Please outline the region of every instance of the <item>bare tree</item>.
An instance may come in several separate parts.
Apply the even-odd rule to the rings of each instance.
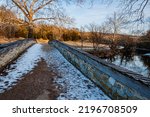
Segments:
[[[9,9],[5,8],[4,6],[0,6],[0,34],[3,36],[8,37],[8,38],[13,36],[13,38],[16,30],[16,22],[14,20],[16,17],[14,13]]]
[[[128,21],[127,21],[123,15],[118,13],[118,15],[115,11],[113,15],[113,16],[107,18],[107,19],[106,23],[110,30],[113,34],[113,40],[114,42],[116,38],[116,34],[117,34],[122,30],[120,29],[124,28]]]
[[[132,18],[134,18],[134,22],[137,21],[143,21],[144,17],[144,10],[149,7],[150,7],[150,0],[120,0],[121,6],[123,6],[123,11],[122,9],[123,13],[124,14],[125,14]]]
[[[150,0],[98,0],[102,3],[104,3],[110,5],[113,3],[119,6],[116,7],[120,7],[120,10],[122,14],[126,17],[130,18],[131,22],[130,20],[131,23],[140,21],[141,22],[143,23],[144,21],[145,16],[144,13],[146,10],[147,8],[149,11],[150,5]]]
[[[121,9],[119,10],[121,10],[123,15],[132,19],[135,19],[131,21],[133,22],[142,21],[143,23],[144,19],[144,11],[148,8],[150,8],[150,0],[106,0],[108,1],[104,0],[100,0],[104,3],[111,5],[113,3],[117,4],[119,8],[120,7]]]
[[[97,26],[97,25],[93,23],[90,24],[85,27],[89,30],[90,34],[90,40],[92,40],[94,50],[95,48],[96,50],[96,42],[95,44],[97,37],[98,39]]]
[[[4,23],[15,24],[16,23],[14,19],[16,19],[17,18],[14,12],[13,12],[9,9],[8,9],[4,6],[0,6],[0,23]]]
[[[7,5],[11,7],[12,8],[16,9],[20,15],[20,18],[23,20],[20,20],[20,23],[22,23],[28,26],[29,33],[28,36],[29,38],[33,37],[33,29],[35,22],[41,21],[42,20],[46,21],[55,22],[55,23],[59,21],[67,22],[67,23],[71,21],[71,18],[67,17],[64,13],[64,9],[62,7],[61,3],[64,2],[63,0],[7,0]],[[75,2],[82,3],[85,1],[81,0],[70,0],[72,1],[65,0],[66,3],[67,2]]]
[[[83,45],[84,39],[85,30],[83,26],[81,26],[80,29],[80,33],[81,45],[81,49],[83,49]]]
[[[113,33],[113,35],[114,36],[110,37],[109,41],[110,39],[109,46],[111,49],[111,50],[115,52],[117,49],[119,45],[118,40],[118,36],[117,36],[121,31],[122,28],[125,28],[128,21],[126,19],[122,14],[118,13],[118,15],[115,11],[114,14],[110,17],[108,17],[106,22],[105,23],[109,29],[109,33]]]
[[[99,51],[100,47],[100,44],[102,44],[104,39],[104,37],[106,33],[106,27],[104,25],[100,26],[96,24],[92,23],[93,24],[88,24],[90,25],[86,26],[89,31],[91,34],[90,38],[91,38],[93,44],[93,48],[97,51]]]

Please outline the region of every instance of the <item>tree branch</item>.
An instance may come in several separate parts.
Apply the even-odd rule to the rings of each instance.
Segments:
[[[56,18],[57,17],[54,17],[50,18],[38,18],[31,20],[34,22],[40,20],[55,20]]]
[[[44,4],[43,4],[34,10],[34,13],[36,13],[36,12],[44,7],[49,4],[53,1],[55,0],[49,0],[49,1]]]
[[[29,11],[26,3],[28,1],[22,0],[24,4],[24,5],[21,6],[26,10],[26,11],[29,15]]]
[[[24,14],[28,19],[28,14],[26,12],[23,8],[19,1],[18,0],[16,1],[17,0],[12,0],[12,1]]]
[[[33,9],[33,7],[38,0],[33,0],[30,6],[30,9]]]

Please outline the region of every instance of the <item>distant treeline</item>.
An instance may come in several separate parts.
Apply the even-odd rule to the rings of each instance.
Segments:
[[[97,27],[91,27],[91,30],[87,31],[75,28],[67,28],[59,26],[47,24],[41,22],[34,24],[33,37],[37,39],[43,38],[44,39],[53,40],[55,39],[63,41],[81,41],[83,44],[85,40],[93,43],[93,47],[97,48],[99,44],[103,43],[104,44],[109,44],[113,46],[121,45],[123,46],[130,47],[136,45],[141,48],[146,48],[150,49],[149,43],[150,41],[150,31],[149,31],[144,35],[142,37],[136,36],[127,35],[115,34],[106,33],[101,30],[93,30],[94,29],[100,29],[100,28],[96,26]],[[8,9],[3,6],[1,6],[0,9],[0,35],[1,37],[12,38],[18,38],[22,37],[24,38],[28,38],[29,30],[27,25],[21,24],[22,22],[22,20],[18,18],[17,17],[12,11]]]
[[[140,41],[138,41],[137,46],[138,48],[142,48],[149,49],[150,51],[150,30],[148,31],[147,32],[147,33],[140,38]]]

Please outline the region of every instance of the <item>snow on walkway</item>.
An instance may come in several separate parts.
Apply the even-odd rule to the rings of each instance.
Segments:
[[[35,45],[34,45],[27,50],[27,52],[26,52],[18,58],[15,62],[15,64],[11,64],[9,68],[5,70],[5,74],[0,74],[0,93],[3,93],[7,88],[7,90],[13,86],[11,85],[16,85],[17,81],[20,80],[21,77],[25,74],[29,73],[36,65],[40,60],[42,56],[41,45],[37,44]],[[6,74],[8,75],[5,75]]]
[[[61,95],[57,98],[60,100],[66,100],[64,99],[71,100],[98,100],[111,99],[107,96],[94,84],[78,70],[64,58],[58,50],[54,48],[53,47],[49,53],[47,53],[47,56],[49,57],[45,57],[48,64],[54,66],[57,70],[58,72],[57,81],[54,81],[59,84],[63,87],[64,87],[64,92],[60,94]]]
[[[58,50],[52,47],[49,47],[49,45],[45,45],[35,44],[26,51],[28,52],[26,52],[17,59],[15,64],[11,64],[9,69],[6,71],[7,75],[3,76],[5,75],[1,74],[0,79],[0,93],[3,93],[7,88],[7,90],[13,86],[11,85],[16,85],[17,81],[25,74],[29,73],[31,70],[35,68],[37,64],[41,59],[42,58],[47,62],[48,66],[57,71],[58,75],[57,73],[55,84],[56,83],[62,86],[64,90],[63,91],[57,99],[62,100],[66,99],[73,100],[98,100],[111,99],[108,97],[96,86],[78,70],[64,58]],[[46,46],[50,49],[46,50],[42,49],[46,47]]]

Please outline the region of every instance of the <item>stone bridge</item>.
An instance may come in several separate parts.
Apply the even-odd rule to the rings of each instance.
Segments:
[[[0,49],[0,67],[4,71],[12,71],[10,70],[5,70],[7,65],[12,61],[17,58],[20,54],[24,52],[27,48],[35,50],[36,51],[31,52],[31,56],[27,56],[29,64],[36,61],[45,61],[46,65],[44,66],[48,69],[52,69],[45,74],[47,74],[45,77],[50,76],[56,79],[52,82],[48,82],[53,84],[58,83],[62,88],[55,86],[50,88],[56,89],[54,90],[51,89],[49,90],[46,88],[39,91],[41,95],[36,96],[36,98],[21,98],[21,96],[14,99],[49,99],[47,96],[53,93],[57,94],[54,99],[150,99],[150,80],[144,76],[140,75],[128,70],[115,65],[111,63],[106,62],[85,52],[72,47],[58,41],[53,41],[48,44],[44,45],[37,45],[34,40],[24,40],[12,44],[12,45],[4,47]],[[1,90],[0,99],[5,99],[4,96],[7,97],[8,95],[8,99],[12,99],[9,95],[14,91],[17,96],[19,90],[22,90],[17,87],[18,83],[18,79],[26,77],[22,75],[12,77],[12,74],[7,73],[6,78],[11,79],[12,83],[3,82],[4,76],[1,72],[0,79],[0,88]],[[28,70],[30,74],[34,73],[34,67],[39,65],[35,65],[32,69]],[[14,89],[12,85],[14,81],[16,86],[13,86],[18,88]],[[34,47],[29,48],[29,47],[35,43]],[[39,75],[44,76],[43,72]],[[25,55],[21,55],[22,59]],[[16,69],[17,64],[16,66],[12,69]],[[43,71],[43,68],[38,71]],[[52,72],[53,75],[48,73]],[[22,87],[21,83],[19,87]],[[61,92],[60,89],[64,89]],[[25,68],[28,64],[25,66],[24,64]],[[24,72],[27,74],[29,73]],[[35,90],[33,86],[34,91]],[[41,81],[44,82],[46,81]],[[39,83],[38,86],[39,88]],[[26,91],[26,87],[25,88]]]

